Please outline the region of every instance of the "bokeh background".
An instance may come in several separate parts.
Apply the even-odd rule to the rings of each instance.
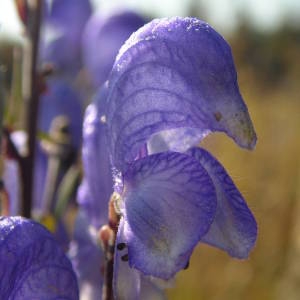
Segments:
[[[130,0],[122,0],[92,1],[95,8],[108,12],[121,7],[132,9],[150,18],[175,15],[200,17],[208,22],[226,38],[231,45],[236,65],[241,92],[247,104],[257,132],[258,140],[256,149],[252,152],[240,149],[229,139],[221,134],[210,135],[202,144],[207,148],[220,160],[241,190],[258,221],[259,231],[257,243],[248,260],[242,261],[234,259],[214,248],[200,244],[193,255],[188,269],[178,274],[174,286],[168,290],[168,298],[172,300],[219,300],[257,299],[270,300],[285,299],[289,300],[300,299],[300,0],[213,0],[209,1],[191,0]],[[0,5],[0,67],[4,68],[10,56],[5,54],[6,44],[21,43],[20,32],[21,28],[13,7],[13,0],[1,0]]]

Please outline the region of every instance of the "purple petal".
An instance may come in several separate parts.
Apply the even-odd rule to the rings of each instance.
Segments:
[[[0,220],[0,299],[65,299],[78,299],[78,288],[75,275],[72,268],[71,264],[61,249],[47,230],[38,223],[18,217],[3,218],[3,216]]]
[[[127,11],[108,16],[98,13],[91,17],[86,26],[83,36],[83,56],[84,62],[90,74],[95,85],[99,86],[105,82],[111,70],[118,52],[122,45],[129,37],[132,33],[145,24],[145,20],[140,16],[133,12]]]
[[[125,226],[124,230],[126,239],[123,241],[128,245],[129,264],[146,275],[150,275],[164,279],[168,279],[174,276],[176,272],[185,267],[194,248],[198,242],[208,230],[213,220],[216,208],[215,190],[212,181],[203,167],[192,157],[184,154],[173,152],[165,152],[148,156],[133,162],[124,176],[124,190],[122,195],[125,204],[124,215]]]
[[[178,18],[155,20],[149,23],[133,34],[121,49],[114,65],[109,81],[109,99],[108,120],[110,135],[110,147],[113,158],[113,164],[121,171],[125,169],[125,164],[133,161],[140,149],[149,139],[153,135],[165,130],[180,128],[198,129],[199,140],[210,131],[218,131],[225,132],[237,142],[242,147],[252,148],[256,140],[255,133],[245,104],[238,89],[237,78],[230,47],[222,37],[206,23],[194,18]]]
[[[250,251],[253,247],[255,243],[257,235],[257,225],[255,220],[243,197],[223,167],[213,156],[203,149],[199,148],[194,148],[187,152],[188,153],[197,159],[206,170],[211,178],[215,186],[217,194],[217,210],[215,219],[207,234],[201,239],[201,241],[217,247],[228,252],[229,255],[239,258],[244,258],[248,257]]]
[[[83,147],[82,152],[83,164],[85,172],[85,176],[84,181],[80,189],[79,198],[79,202],[82,206],[90,220],[92,225],[98,228],[106,222],[107,222],[108,210],[108,202],[113,191],[113,185],[112,176],[106,138],[106,124],[105,122],[106,92],[104,88],[94,103],[90,104],[86,111],[84,120],[83,131]]]
[[[127,261],[123,261],[122,257],[124,257],[128,252],[127,246],[123,249],[118,249],[118,245],[124,242],[125,238],[124,233],[124,220],[125,219],[121,218],[118,230],[116,241],[115,253],[114,260],[114,266],[113,289],[115,299],[121,300],[125,300],[129,299],[132,300],[136,300],[143,299],[139,297],[140,292],[141,276],[137,270],[130,267]]]

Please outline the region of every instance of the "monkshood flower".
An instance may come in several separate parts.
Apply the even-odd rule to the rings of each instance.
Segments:
[[[90,16],[92,11],[89,0],[48,0],[46,4],[45,14],[41,39],[41,58],[43,62],[49,62],[54,64],[55,68],[64,73],[73,73],[79,70],[81,66],[81,41],[83,29],[87,20]]]
[[[116,244],[114,272],[115,282],[119,282],[119,274],[121,263],[126,264],[144,274],[165,279],[171,278],[180,270],[185,268],[196,245],[200,242],[205,242],[224,250],[233,257],[246,258],[255,243],[257,232],[256,222],[244,199],[220,163],[204,149],[194,148],[208,133],[217,131],[226,133],[230,137],[241,147],[252,149],[256,142],[256,137],[248,111],[239,91],[236,73],[230,47],[220,34],[205,22],[194,18],[181,18],[177,18],[154,20],[133,34],[120,50],[108,81],[107,112],[100,118],[106,121],[108,144],[113,170],[116,206],[121,215]],[[122,262],[117,263],[119,254]]]
[[[50,233],[41,225],[33,221],[18,217],[0,217],[0,299],[26,300],[37,299],[41,300],[45,299],[67,299],[74,300],[79,299],[78,294],[78,287],[75,274],[69,261]]]
[[[82,43],[83,51],[83,61],[88,71],[95,86],[99,87],[106,81],[110,72],[119,49],[132,33],[145,24],[145,19],[133,12],[126,11],[104,16],[102,13],[97,13],[91,17],[86,26],[84,31]]]

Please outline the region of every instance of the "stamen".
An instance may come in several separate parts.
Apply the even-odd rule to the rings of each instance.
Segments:
[[[129,259],[128,254],[126,254],[122,256],[121,259],[123,261],[127,262]]]
[[[118,243],[117,246],[117,250],[121,250],[120,251],[126,248],[126,244],[122,242],[123,243]]]

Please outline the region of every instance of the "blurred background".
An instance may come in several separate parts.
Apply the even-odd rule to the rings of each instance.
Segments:
[[[106,13],[120,8],[131,9],[150,19],[155,17],[172,16],[196,16],[208,22],[229,41],[233,52],[241,92],[248,106],[258,137],[257,148],[252,152],[240,149],[229,139],[221,134],[211,135],[203,142],[203,146],[210,150],[223,164],[245,197],[258,222],[259,232],[257,243],[248,260],[242,261],[231,258],[219,250],[200,244],[193,254],[188,270],[179,273],[174,286],[168,290],[168,298],[172,300],[219,300],[257,299],[259,300],[300,299],[300,0],[213,0],[209,1],[193,0],[139,0],[99,1],[94,0],[93,7]],[[21,27],[12,0],[6,0],[0,2],[0,68],[10,72],[8,61],[12,59],[10,46],[22,44]]]

